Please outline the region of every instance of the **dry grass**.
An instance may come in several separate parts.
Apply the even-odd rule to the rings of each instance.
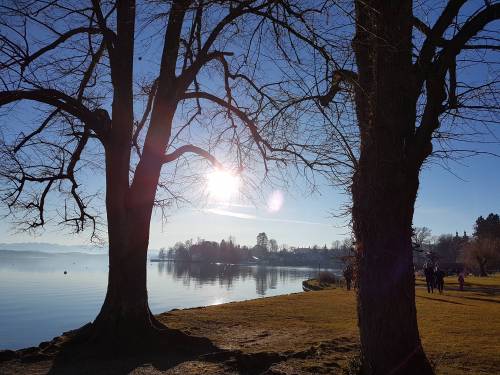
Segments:
[[[437,364],[438,374],[460,374],[464,373],[483,374],[500,374],[500,294],[497,290],[500,286],[500,274],[488,278],[470,277],[466,278],[465,288],[474,288],[478,291],[447,291],[442,295],[435,293],[430,295],[423,289],[418,289],[416,298],[419,323],[423,344],[426,351]],[[446,278],[445,284],[454,287],[459,287],[456,278]]]
[[[483,292],[491,291],[498,294],[500,291],[500,275],[499,273],[491,275],[487,277],[469,276],[466,277],[464,286],[465,290],[469,289],[482,289]],[[458,289],[459,284],[457,276],[449,276],[445,278],[445,287],[448,287],[452,289]],[[416,282],[417,286],[425,286],[425,278],[421,277],[417,277]]]
[[[321,366],[336,360],[340,367],[345,367],[347,360],[356,354],[358,339],[355,293],[341,289],[337,289],[275,297],[196,309],[175,311],[160,315],[161,319],[170,326],[187,330],[194,334],[208,336],[222,347],[253,353],[266,351],[285,352],[302,351],[323,343],[334,343],[339,349],[314,361]],[[428,294],[424,288],[417,288],[417,310],[423,345],[430,359],[435,363],[438,374],[500,374],[500,295],[493,291],[500,286],[500,275],[487,278],[467,278],[468,285],[485,291],[447,291],[443,294]],[[450,286],[455,278],[447,278],[446,283]],[[304,370],[303,365],[294,364]]]

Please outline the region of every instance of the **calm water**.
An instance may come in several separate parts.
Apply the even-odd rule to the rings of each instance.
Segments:
[[[76,328],[92,320],[97,314],[105,296],[107,277],[108,261],[106,255],[18,253],[0,251],[0,349],[14,349],[36,345],[68,330]],[[307,268],[250,266],[234,266],[207,264],[166,263],[148,263],[148,286],[150,307],[153,312],[157,313],[176,308],[183,308],[218,304],[222,303],[297,292],[302,291],[301,282],[317,274],[317,269]]]

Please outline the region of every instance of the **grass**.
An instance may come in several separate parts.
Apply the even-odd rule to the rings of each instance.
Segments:
[[[471,286],[485,289],[481,291],[446,291],[441,295],[435,293],[430,295],[422,288],[417,290],[417,311],[422,340],[425,350],[437,365],[438,374],[459,374],[463,373],[488,374],[500,373],[500,294],[491,294],[491,288],[500,286],[500,274],[490,278],[468,278],[467,283]],[[445,280],[445,283],[451,284],[451,280]]]
[[[328,290],[274,297],[196,309],[182,310],[161,314],[160,319],[171,326],[189,331],[193,334],[207,336],[221,347],[241,350],[247,353],[269,352],[292,353],[316,350],[316,354],[309,359],[289,360],[280,365],[292,367],[296,372],[331,373],[346,367],[358,351],[358,336],[355,294],[339,288]],[[424,349],[435,365],[438,374],[500,374],[500,294],[490,292],[500,287],[500,274],[486,278],[468,277],[466,286],[485,289],[480,291],[463,291],[445,290],[444,294],[428,294],[424,288],[417,288],[416,301],[419,325]],[[446,285],[456,287],[453,282],[456,278],[445,279]]]
[[[464,286],[465,290],[469,289],[479,289],[485,293],[489,293],[498,294],[500,291],[500,274],[496,274],[486,277],[470,276],[466,276]],[[457,276],[449,276],[445,278],[445,285],[453,289],[458,289],[459,285]],[[424,286],[426,285],[424,277],[416,277],[416,286]]]

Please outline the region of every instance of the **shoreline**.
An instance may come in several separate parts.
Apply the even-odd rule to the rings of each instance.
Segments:
[[[255,267],[255,266],[262,267],[279,267],[300,268],[317,269],[329,271],[334,270],[339,271],[342,269],[340,264],[330,263],[323,265],[322,263],[320,268],[318,264],[310,263],[269,263],[265,262],[255,263],[249,262],[237,263],[215,262],[192,260],[161,259],[155,258],[148,258],[149,263],[170,263],[193,264],[211,265],[230,266]]]
[[[179,329],[190,335],[209,338],[217,347],[237,354],[235,359],[208,360],[201,358],[194,358],[164,367],[156,365],[154,360],[146,359],[134,364],[141,374],[176,373],[187,374],[235,374],[244,373],[242,363],[252,366],[264,366],[263,371],[286,374],[298,373],[305,374],[339,373],[355,363],[359,355],[359,339],[357,326],[355,292],[335,287],[328,290],[296,293],[211,306],[168,311],[157,315],[158,319],[170,328]],[[488,291],[464,291],[445,290],[444,294],[429,294],[421,288],[416,289],[417,310],[423,345],[429,357],[437,367],[438,374],[500,374],[500,359],[497,354],[500,350],[500,295],[495,291],[498,285],[487,279],[493,285],[483,285]],[[44,358],[37,361],[26,363],[18,359],[0,362],[0,373],[11,374],[19,373],[32,374],[48,373],[54,365],[54,359]],[[78,372],[74,366],[65,369],[70,373],[124,373],[119,371],[125,360],[110,360],[85,365],[88,372]],[[500,274],[491,279],[500,280]]]

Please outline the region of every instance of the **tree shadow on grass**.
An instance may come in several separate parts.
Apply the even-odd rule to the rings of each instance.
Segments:
[[[466,305],[466,304],[459,302],[452,301],[444,299],[438,298],[432,298],[430,297],[417,295],[417,298],[421,298],[426,299],[433,301],[448,303],[453,304],[462,305]]]
[[[500,303],[500,300],[491,299],[491,298],[473,297],[463,296],[465,297],[460,297],[462,298],[472,300],[483,301],[485,302]]]

